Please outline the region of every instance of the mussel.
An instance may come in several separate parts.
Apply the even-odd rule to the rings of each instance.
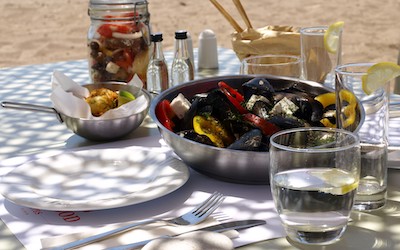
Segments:
[[[269,143],[269,141],[265,139],[259,129],[253,129],[248,132],[244,134],[237,140],[226,148],[231,149],[240,150],[251,151],[266,151],[268,147]]]
[[[260,96],[264,97],[266,103],[267,101],[272,107],[274,103],[274,97],[275,91],[272,85],[266,79],[262,78],[255,78],[247,82],[242,85],[244,99],[247,103],[252,97],[253,96]]]
[[[307,121],[316,126],[322,118],[323,114],[323,108],[322,104],[306,93],[298,91],[299,92],[280,92],[276,93],[275,98],[276,101],[279,101],[285,97],[295,104],[299,109],[293,114],[294,116]]]
[[[197,133],[193,130],[185,130],[177,133],[180,136],[184,138],[198,142],[204,144],[213,146],[214,145],[212,141],[206,136],[205,135],[201,135]]]

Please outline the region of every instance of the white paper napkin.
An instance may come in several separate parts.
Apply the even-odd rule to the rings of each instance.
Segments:
[[[148,100],[140,93],[135,93],[136,99],[117,108],[109,110],[99,117],[94,117],[91,113],[90,107],[85,100],[90,94],[88,89],[78,84],[59,71],[54,71],[52,77],[52,91],[50,98],[54,106],[57,111],[71,117],[89,119],[109,119],[125,117],[141,112],[148,107]],[[140,91],[143,85],[143,83],[136,74],[127,85],[131,85],[136,86]]]
[[[219,233],[203,231],[197,231],[195,232],[187,233],[174,238],[158,239],[152,241],[145,245],[141,250],[175,250],[179,249],[192,250],[202,250],[206,249],[221,250],[233,250],[233,243],[229,236],[230,235],[224,235],[224,233]]]
[[[77,248],[83,250],[95,250],[102,249],[114,246],[123,245],[155,238],[164,235],[174,235],[192,231],[201,228],[218,224],[220,223],[211,217],[205,221],[197,225],[181,226],[176,226],[168,224],[164,222],[157,222],[145,225],[139,226],[129,231],[98,242]],[[49,238],[41,239],[42,246],[44,249],[58,246],[90,236],[96,234],[108,231],[129,224],[127,223],[121,223],[99,229],[86,231],[84,232],[65,235],[57,236]],[[234,230],[229,230],[226,235],[231,238],[237,237],[238,233]]]

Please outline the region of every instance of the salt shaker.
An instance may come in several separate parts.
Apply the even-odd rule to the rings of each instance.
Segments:
[[[207,29],[202,32],[201,32],[199,36],[198,67],[199,69],[203,68],[204,69],[211,69],[218,68],[218,60],[217,41],[216,37],[213,31],[209,29]]]

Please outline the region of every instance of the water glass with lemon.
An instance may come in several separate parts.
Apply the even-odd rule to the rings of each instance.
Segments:
[[[325,84],[331,87],[334,85],[334,70],[336,66],[341,64],[342,52],[341,48],[342,42],[342,32],[344,23],[340,21],[328,26],[305,27],[300,30],[301,51],[302,65],[302,79],[309,80]]]
[[[336,68],[336,90],[337,96],[336,107],[337,126],[343,129],[354,131],[356,124],[351,122],[357,102],[351,101],[357,98],[365,111],[365,119],[357,133],[360,139],[361,151],[361,170],[360,181],[354,208],[361,211],[378,209],[383,207],[386,201],[387,177],[388,132],[389,104],[390,82],[400,75],[400,66],[394,63],[385,62],[383,63],[356,63],[341,65]],[[342,93],[351,93],[346,96]]]
[[[360,165],[360,147],[358,137],[353,133],[345,130],[333,128],[299,128],[295,129],[284,130],[273,135],[270,139],[270,184],[275,205],[283,225],[289,238],[293,241],[305,244],[329,244],[338,240],[345,231],[354,202],[356,192],[359,181]]]

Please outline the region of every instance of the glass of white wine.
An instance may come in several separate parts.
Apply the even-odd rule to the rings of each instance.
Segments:
[[[316,244],[321,245],[330,244],[338,240],[345,231],[353,205],[359,181],[360,169],[360,147],[358,137],[351,132],[339,129],[321,128],[298,128],[279,132],[270,137],[270,177],[271,189],[276,208],[288,236],[291,240],[305,244]]]

